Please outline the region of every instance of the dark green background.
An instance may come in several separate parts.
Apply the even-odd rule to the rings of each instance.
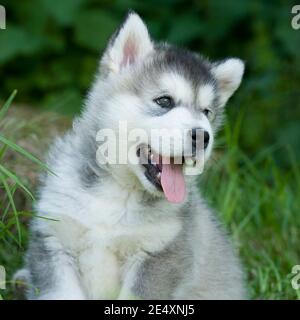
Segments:
[[[237,56],[246,61],[246,74],[240,90],[232,100],[228,111],[231,121],[235,121],[239,112],[244,115],[240,139],[240,145],[250,156],[259,150],[271,146],[280,146],[274,156],[282,168],[288,167],[283,146],[289,145],[299,160],[300,156],[300,30],[293,30],[291,26],[291,15],[292,2],[288,1],[221,0],[203,1],[163,0],[142,1],[126,0],[105,0],[101,1],[85,0],[8,0],[0,2],[7,9],[7,30],[0,30],[0,97],[3,101],[15,88],[19,91],[16,101],[64,113],[73,114],[79,112],[82,101],[93,78],[99,57],[107,40],[120,23],[129,9],[134,9],[144,18],[154,39],[167,41],[190,48],[214,59],[223,58],[227,56]]]

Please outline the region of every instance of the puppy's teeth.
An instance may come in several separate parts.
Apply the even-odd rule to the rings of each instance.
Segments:
[[[161,178],[161,174],[160,171],[157,175],[157,178],[160,179]]]

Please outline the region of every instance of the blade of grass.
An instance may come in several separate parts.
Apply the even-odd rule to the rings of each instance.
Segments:
[[[233,141],[227,141],[230,142],[229,146],[238,146],[239,141],[240,133],[246,110],[244,107],[240,112],[237,118],[234,126],[232,130],[232,136],[231,134],[232,140]]]
[[[7,204],[7,205],[3,213],[2,217],[2,221],[4,221],[8,213],[8,209],[9,211],[11,204],[9,200]],[[14,198],[14,194],[17,188],[16,183],[12,188],[11,193]]]
[[[0,160],[3,158],[7,149],[7,145],[4,145],[0,150]]]
[[[57,222],[61,221],[61,220],[53,218],[46,217],[41,215],[36,214],[25,211],[19,211],[18,214],[23,216],[26,217],[35,217],[46,220],[51,221]]]
[[[287,145],[286,148],[287,152],[292,168],[294,175],[297,181],[297,184],[300,185],[300,167],[295,157],[295,155],[290,145]]]
[[[19,245],[21,245],[21,241],[22,237],[21,234],[21,230],[20,223],[17,210],[13,199],[13,196],[4,176],[1,173],[0,176],[0,180],[3,185],[5,189],[10,203],[15,217],[16,227],[17,227],[18,235]]]
[[[0,110],[0,120],[2,119],[8,110],[11,104],[17,93],[17,90],[14,90],[8,99],[4,104],[2,108]]]
[[[4,137],[5,136],[0,135],[0,142],[1,142],[6,145],[10,148],[21,154],[33,162],[37,164],[42,168],[47,171],[52,173],[50,169],[41,161],[35,157],[27,151],[21,147],[9,140]]]
[[[20,187],[33,199],[31,200],[36,200],[30,191],[21,181],[15,174],[8,170],[0,164],[0,172],[1,172],[6,176],[10,178]]]
[[[0,227],[2,224],[2,228],[1,233],[3,229],[3,235],[0,236],[4,238],[0,240],[3,240],[8,246],[9,244],[9,243],[6,238],[5,240],[4,233],[9,236],[17,245],[18,246],[20,247],[20,244],[18,240],[9,230],[9,227],[12,225],[6,225],[0,221]]]

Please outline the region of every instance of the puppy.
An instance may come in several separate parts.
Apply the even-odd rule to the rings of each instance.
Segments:
[[[48,219],[35,218],[31,224],[31,236],[24,267],[16,276],[21,275],[28,283],[26,294],[27,299],[242,299],[246,297],[241,267],[226,237],[216,221],[212,210],[208,207],[197,188],[197,179],[212,152],[214,137],[222,122],[225,104],[240,84],[244,70],[244,64],[240,59],[231,58],[216,62],[211,62],[195,53],[166,44],[157,44],[151,40],[145,24],[136,13],[131,12],[119,29],[111,38],[101,59],[95,80],[81,114],[74,122],[73,128],[66,135],[55,142],[48,155],[48,164],[52,172],[44,176],[39,191],[39,200],[35,209],[37,214]],[[138,139],[128,137],[137,128],[143,132]],[[120,148],[126,156],[122,161],[115,154],[121,154]]]

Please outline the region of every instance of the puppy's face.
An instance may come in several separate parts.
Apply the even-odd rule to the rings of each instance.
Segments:
[[[91,94],[91,98],[97,106],[101,91],[101,127],[111,128],[117,133],[119,145],[123,145],[128,155],[128,164],[118,164],[111,167],[118,175],[128,179],[128,175],[132,175],[138,178],[139,183],[148,191],[157,195],[164,196],[171,202],[179,203],[185,200],[185,179],[184,174],[194,175],[200,172],[211,153],[214,139],[214,134],[221,123],[224,106],[227,101],[240,84],[244,69],[244,65],[241,60],[233,58],[217,63],[212,63],[193,53],[166,45],[154,45],[149,36],[146,26],[137,14],[131,13],[119,30],[111,39],[101,61],[100,76]],[[120,124],[126,125],[126,132],[120,129]]]

